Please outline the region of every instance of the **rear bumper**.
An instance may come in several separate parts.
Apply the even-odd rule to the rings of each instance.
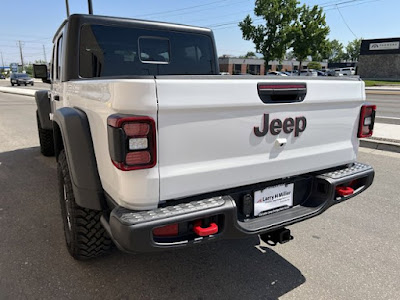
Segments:
[[[128,252],[146,252],[174,248],[184,247],[215,240],[237,238],[273,231],[284,227],[319,215],[331,206],[352,198],[365,190],[373,183],[374,171],[372,167],[364,164],[356,163],[349,167],[344,167],[308,174],[311,181],[309,190],[299,204],[287,209],[279,211],[260,217],[243,219],[239,218],[241,206],[237,197],[232,195],[222,195],[189,202],[184,202],[174,206],[168,206],[150,211],[133,211],[120,207],[113,208],[108,221],[105,217],[100,220],[118,247],[122,250]],[[153,235],[154,228],[176,223],[183,224],[189,228],[194,221],[212,217],[218,221],[218,233],[208,236],[193,236],[177,241],[160,242],[155,239]],[[347,196],[338,196],[336,186],[354,184],[354,193]]]

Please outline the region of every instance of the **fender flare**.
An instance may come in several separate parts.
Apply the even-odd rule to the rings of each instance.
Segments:
[[[64,107],[57,110],[54,114],[53,118],[55,130],[54,131],[56,143],[56,158],[64,147],[66,154],[75,200],[79,206],[95,210],[101,210],[106,209],[104,193],[101,183],[97,167],[90,127],[88,119],[85,113],[77,108],[68,107]]]
[[[35,99],[37,107],[38,113],[39,118],[42,129],[51,130],[53,130],[53,125],[51,120],[50,119],[51,108],[50,99],[48,95],[48,91],[46,90],[40,90],[35,92]]]

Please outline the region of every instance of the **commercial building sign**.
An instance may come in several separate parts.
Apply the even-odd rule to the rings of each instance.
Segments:
[[[11,63],[10,66],[11,72],[16,73],[18,72],[18,64],[16,63]]]
[[[394,42],[390,42],[374,43],[370,43],[369,46],[369,50],[373,51],[378,50],[395,50],[400,49],[400,42],[398,41]]]

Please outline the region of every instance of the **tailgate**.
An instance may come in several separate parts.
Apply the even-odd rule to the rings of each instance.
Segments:
[[[358,148],[357,132],[360,107],[364,100],[363,81],[329,80],[313,80],[301,78],[293,80],[274,80],[262,78],[254,79],[196,79],[168,78],[156,80],[158,100],[158,150],[160,181],[160,201],[188,196],[292,176],[340,165],[355,161]],[[305,83],[307,91],[305,99],[301,102],[283,103],[263,103],[258,93],[258,85],[278,86],[280,83],[296,85]],[[290,126],[292,121],[286,121],[287,129],[294,128],[290,134],[275,128],[271,135],[271,123],[267,135],[259,136],[255,135],[255,127],[264,132],[264,119],[268,119],[269,123],[277,118],[284,124],[286,119],[293,119],[294,126]],[[287,143],[281,147],[277,141]],[[279,121],[275,121],[275,127],[279,127]],[[307,123],[304,129],[304,121],[304,117]],[[294,130],[298,122],[298,131]]]

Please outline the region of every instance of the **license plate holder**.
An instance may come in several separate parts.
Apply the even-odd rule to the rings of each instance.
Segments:
[[[293,201],[294,183],[290,183],[288,184],[281,184],[267,187],[262,190],[258,190],[254,192],[254,216],[256,217],[272,211],[293,207]]]

